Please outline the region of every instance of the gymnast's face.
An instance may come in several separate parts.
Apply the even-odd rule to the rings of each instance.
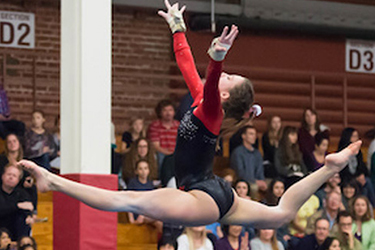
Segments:
[[[244,82],[245,80],[245,78],[241,76],[237,75],[231,75],[224,72],[222,72],[222,73],[219,80],[219,88],[221,99],[222,102],[227,100],[229,97],[229,91],[234,87]]]

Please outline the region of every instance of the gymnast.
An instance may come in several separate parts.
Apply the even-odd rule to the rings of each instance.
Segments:
[[[327,180],[346,166],[350,156],[356,155],[361,145],[361,140],[353,143],[338,153],[328,155],[325,160],[325,165],[321,168],[290,187],[281,198],[277,206],[269,207],[260,203],[238,197],[231,187],[219,177],[213,175],[212,166],[217,137],[222,134],[226,124],[235,127],[255,116],[252,106],[254,95],[252,84],[249,80],[241,76],[222,73],[222,64],[225,56],[235,39],[238,33],[237,27],[233,25],[230,31],[226,26],[220,37],[213,40],[208,52],[211,58],[206,75],[206,82],[203,88],[195,67],[192,55],[184,34],[186,28],[182,15],[186,7],[179,8],[177,3],[172,6],[165,0],[167,12],[159,11],[159,15],[166,19],[173,33],[174,47],[177,62],[194,99],[191,110],[187,111],[181,122],[178,133],[175,155],[175,168],[177,182],[179,189],[164,188],[150,191],[110,191],[74,182],[53,174],[29,161],[23,160],[18,163],[33,175],[37,182],[38,190],[42,192],[57,191],[64,193],[94,208],[107,211],[125,211],[144,215],[161,221],[192,226],[207,225],[217,221],[225,224],[250,225],[260,228],[276,228],[291,221],[300,207]]]

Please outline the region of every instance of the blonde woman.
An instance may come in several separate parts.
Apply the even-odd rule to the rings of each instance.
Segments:
[[[213,250],[213,245],[212,243],[207,237],[205,226],[200,226],[198,227],[186,227],[185,230],[184,234],[183,234],[177,238],[178,248],[178,250]]]
[[[134,117],[130,122],[130,127],[129,131],[125,131],[122,136],[121,151],[121,153],[126,153],[130,151],[131,147],[130,147],[133,143],[134,142],[140,138],[145,138],[146,136],[146,132],[144,124],[144,119],[139,117]]]
[[[250,243],[251,249],[262,250],[284,250],[284,248],[281,242],[277,241],[276,237],[276,233],[274,229],[261,229],[260,231],[259,229],[258,237],[254,238]]]

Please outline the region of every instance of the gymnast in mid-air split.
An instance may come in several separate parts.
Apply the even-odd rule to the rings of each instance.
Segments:
[[[226,26],[220,37],[214,39],[208,51],[210,59],[206,74],[206,83],[203,85],[196,69],[191,51],[185,36],[186,27],[182,15],[186,7],[179,8],[178,3],[171,5],[165,0],[167,11],[159,11],[159,15],[165,19],[169,25],[173,34],[174,48],[177,62],[194,100],[192,107],[184,116],[179,127],[175,152],[175,171],[178,189],[164,188],[151,191],[111,191],[77,183],[51,173],[32,162],[23,159],[18,164],[31,173],[36,178],[38,190],[42,192],[53,191],[61,192],[81,201],[94,208],[107,211],[125,211],[144,215],[161,221],[189,226],[207,225],[217,221],[226,224],[251,225],[260,228],[276,228],[292,220],[300,207],[327,180],[346,166],[350,156],[356,155],[361,145],[361,141],[353,143],[338,153],[331,154],[326,157],[324,166],[290,187],[281,198],[277,206],[269,207],[257,202],[238,197],[231,187],[223,180],[213,174],[213,160],[218,136],[240,126],[256,116],[253,107],[254,93],[252,83],[247,79],[238,75],[232,75],[222,72],[222,64],[226,55],[238,34],[238,28],[233,24],[230,30]]]

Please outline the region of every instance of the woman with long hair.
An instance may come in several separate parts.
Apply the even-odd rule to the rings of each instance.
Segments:
[[[298,131],[298,141],[300,148],[301,151],[303,155],[303,160],[307,160],[310,154],[314,151],[315,139],[315,135],[320,132],[320,121],[318,116],[317,111],[311,108],[306,108],[303,112],[301,122],[301,126]]]
[[[45,129],[44,125],[45,121],[45,116],[43,111],[39,110],[32,111],[32,126],[26,131],[25,136],[25,148],[24,154],[25,158],[29,159],[39,165],[51,171],[50,160],[54,158],[57,154],[57,149],[55,144],[54,139],[51,133]]]
[[[258,232],[258,237],[254,238],[250,242],[251,249],[262,250],[284,250],[284,247],[281,242],[277,240],[276,235],[276,231],[273,229],[260,229]]]
[[[51,190],[62,192],[95,208],[108,211],[125,211],[141,214],[161,221],[191,226],[206,225],[218,221],[228,224],[251,224],[257,227],[278,227],[290,221],[294,216],[300,206],[330,177],[341,170],[347,163],[349,157],[357,152],[362,142],[355,143],[340,152],[326,157],[326,165],[290,188],[283,196],[277,206],[271,207],[249,200],[238,197],[229,185],[222,179],[213,174],[212,166],[218,135],[223,135],[231,130],[237,130],[236,126],[254,117],[252,106],[254,95],[251,82],[240,75],[230,75],[222,72],[222,64],[226,53],[234,41],[238,33],[237,26],[232,26],[231,31],[226,27],[219,38],[214,40],[208,52],[211,58],[208,68],[205,86],[201,84],[184,32],[186,28],[182,16],[185,6],[180,10],[178,4],[171,5],[165,0],[168,12],[159,11],[159,14],[164,17],[169,24],[173,33],[177,61],[194,99],[193,108],[186,113],[180,124],[175,152],[175,172],[179,189],[164,188],[151,191],[138,192],[134,191],[123,191],[119,192],[101,189],[71,181],[48,172],[29,161],[22,161],[18,163],[34,175],[38,182],[38,190],[43,192]]]
[[[353,226],[353,231],[354,235],[362,244],[362,249],[365,250],[375,249],[375,221],[371,216],[370,205],[369,200],[364,196],[358,196],[354,198],[351,212],[354,219]]]
[[[265,195],[265,197],[263,201],[264,204],[271,206],[277,206],[278,203],[285,190],[285,186],[283,181],[279,178],[274,178],[270,183]]]
[[[274,168],[274,164],[275,152],[276,150],[279,146],[279,142],[281,138],[282,133],[281,124],[281,120],[280,116],[274,115],[273,115],[269,117],[267,125],[267,131],[263,134],[262,139],[262,145],[264,158],[264,162],[265,176],[269,178],[273,178],[277,176],[276,170]]]
[[[3,168],[10,163],[12,164],[16,164],[18,162],[23,159],[23,151],[22,146],[18,137],[16,134],[8,134],[5,139],[5,149],[4,154],[0,154],[0,174],[4,173],[3,172]]]
[[[213,246],[212,242],[208,239],[205,227],[204,226],[201,226],[197,227],[186,227],[184,233],[177,238],[178,248],[178,250],[213,250]]]
[[[150,173],[149,178],[150,180],[154,180],[158,179],[158,174],[157,163],[156,159],[155,152],[150,142],[146,138],[143,137],[139,138],[131,145],[130,150],[125,156],[125,159],[122,170],[122,177],[126,183],[132,178],[135,177],[135,171],[136,163],[140,160],[146,160],[149,164]]]
[[[131,145],[140,138],[146,138],[146,130],[144,124],[144,119],[139,117],[133,117],[130,122],[130,128],[129,130],[124,132],[122,136],[121,149],[121,153],[126,153],[130,151],[131,149]]]
[[[327,155],[327,151],[329,146],[329,137],[327,133],[321,132],[319,133],[318,133],[314,136],[315,140],[315,146],[314,150],[306,160],[305,163],[308,170],[309,171],[314,171],[318,169],[324,165],[325,156]]]
[[[297,128],[289,126],[287,126],[283,129],[283,133],[280,142],[279,147],[276,151],[275,156],[275,166],[279,174],[285,181],[284,181],[286,188],[290,187],[294,183],[299,180],[307,174],[307,170],[303,161],[301,153],[298,144],[298,139]]]

